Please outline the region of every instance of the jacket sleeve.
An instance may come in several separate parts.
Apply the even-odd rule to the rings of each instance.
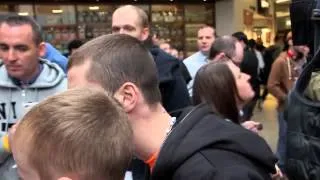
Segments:
[[[249,159],[244,158],[236,153],[231,153],[228,151],[218,149],[210,152],[214,155],[209,158],[212,160],[208,160],[208,157],[203,155],[203,153],[199,153],[193,156],[182,164],[175,172],[173,176],[173,180],[195,180],[193,179],[202,180],[267,180],[271,179],[271,175],[266,172],[272,171],[271,169],[257,164],[252,163]]]
[[[260,174],[245,166],[237,165],[222,169],[224,170],[222,170],[218,168],[212,168],[211,170],[204,172],[200,173],[194,170],[190,170],[189,172],[186,171],[184,175],[180,174],[180,176],[176,176],[172,179],[174,180],[192,180],[196,179],[201,180],[241,180],[271,180],[271,173],[270,176],[266,177],[261,176]]]
[[[187,84],[191,81],[192,78],[186,66],[183,62],[179,61],[180,62],[180,66],[181,72],[183,76],[185,81],[186,81],[186,85]]]
[[[267,86],[268,89],[270,93],[278,99],[278,100],[283,101],[286,99],[286,93],[282,90],[280,86],[281,80],[281,76],[282,72],[281,67],[281,60],[280,62],[278,58],[273,64],[271,70],[268,81]]]
[[[244,166],[235,166],[227,168],[223,171],[216,171],[214,170],[210,171],[202,177],[201,178],[201,179],[206,180],[221,180],[219,179],[228,180],[237,180],[241,179],[250,180],[268,180],[264,177],[263,177],[250,169]],[[272,180],[271,179],[271,174],[270,176],[268,179]]]

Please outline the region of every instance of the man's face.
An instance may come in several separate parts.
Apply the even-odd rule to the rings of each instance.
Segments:
[[[140,20],[136,11],[132,9],[127,8],[125,9],[119,9],[114,12],[112,19],[112,33],[115,34],[126,34],[136,38],[141,41],[143,41],[147,39],[149,34],[148,28],[143,28]]]
[[[0,59],[2,59],[9,75],[15,78],[22,80],[26,78],[30,78],[34,74],[38,67],[38,57],[40,57],[45,50],[44,44],[36,45],[33,39],[33,34],[32,29],[30,25],[19,25],[11,26],[5,23],[0,26]]]
[[[214,29],[213,29],[209,27],[205,27],[207,28],[203,28],[198,31],[198,38],[197,42],[198,44],[198,48],[201,52],[206,53],[208,53],[215,39],[214,34]]]
[[[233,62],[237,65],[239,66],[241,63],[243,59],[244,55],[244,50],[242,45],[238,40],[235,45],[236,49],[234,50],[236,50],[236,54],[234,58],[233,57]]]
[[[167,53],[170,54],[171,53],[171,49],[170,44],[166,43],[162,43],[161,45],[160,43],[160,49],[161,49]]]

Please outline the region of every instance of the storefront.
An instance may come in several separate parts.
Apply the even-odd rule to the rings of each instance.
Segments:
[[[0,4],[0,16],[9,13],[17,13],[20,15],[27,15],[34,16],[39,23],[43,27],[44,35],[44,39],[54,45],[63,52],[67,51],[67,43],[76,38],[86,40],[96,37],[103,34],[107,34],[111,32],[111,24],[112,12],[122,4],[112,4],[95,0],[95,3],[89,3],[83,2],[79,4],[68,2],[46,3],[32,2],[23,4],[19,3],[5,4]],[[183,52],[187,55],[197,51],[196,42],[196,37],[197,29],[203,24],[215,25],[215,11],[214,3],[207,0],[201,0],[197,3],[181,3],[171,0],[166,3],[158,3],[146,2],[135,4],[143,9],[148,13],[151,24],[152,31],[157,33],[159,37],[170,43],[174,47]]]

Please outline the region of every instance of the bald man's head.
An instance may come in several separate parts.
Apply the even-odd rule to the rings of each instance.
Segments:
[[[148,38],[149,34],[149,27],[148,16],[145,11],[135,6],[129,5],[125,5],[115,10],[112,17],[112,33],[127,34],[140,40],[140,41],[144,41]]]
[[[235,64],[240,65],[243,59],[243,55],[244,51],[240,42],[235,38],[231,36],[222,36],[218,38],[217,38],[212,45],[210,51],[209,56],[208,58],[213,61],[217,61],[221,60],[226,59],[232,60]]]

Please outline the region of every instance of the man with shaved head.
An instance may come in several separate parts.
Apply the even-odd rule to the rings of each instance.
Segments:
[[[190,105],[190,99],[188,94],[187,85],[186,86],[187,81],[190,77],[185,66],[177,59],[162,50],[158,46],[148,47],[155,61],[157,66],[158,74],[160,81],[160,87],[162,98],[162,103],[167,111],[170,112],[183,108]],[[112,34],[126,34],[136,38],[142,42],[150,41],[150,30],[149,25],[148,16],[144,10],[138,7],[130,5],[125,5],[115,10],[112,17]]]
[[[149,50],[152,55],[157,67],[160,84],[159,86],[161,93],[162,103],[167,112],[173,112],[181,109],[190,105],[191,103],[188,92],[187,87],[187,79],[191,79],[187,69],[184,64],[180,61],[159,48],[159,47],[150,44]],[[150,33],[148,16],[144,10],[138,7],[130,5],[126,5],[120,7],[114,11],[112,18],[112,34],[126,34],[131,36],[137,39],[146,45],[151,38],[149,37]],[[146,171],[148,171],[148,167],[144,165],[143,161],[135,160],[134,159],[133,164],[134,180],[143,179]]]

